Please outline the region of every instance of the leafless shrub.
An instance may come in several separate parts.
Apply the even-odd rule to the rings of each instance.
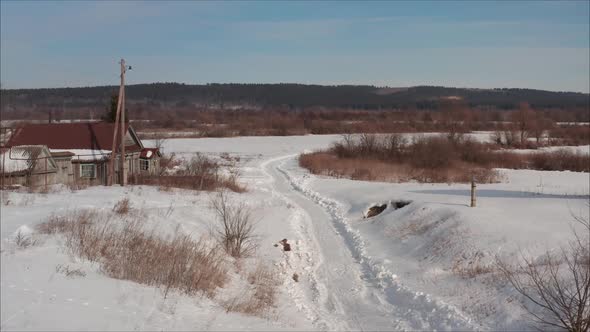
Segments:
[[[71,183],[67,185],[69,186],[68,187],[72,193],[77,191],[80,190],[86,189],[89,186],[85,184]]]
[[[558,127],[550,128],[549,135],[552,137],[551,142],[552,145],[586,145],[590,144],[590,126],[586,125],[582,126],[578,125],[563,125]]]
[[[116,213],[120,215],[123,215],[128,214],[131,208],[131,204],[129,198],[126,197],[118,201],[114,206],[112,210]]]
[[[212,191],[224,188],[239,193],[247,191],[245,187],[238,183],[238,179],[235,177],[229,176],[208,177],[184,175],[164,175],[160,176],[138,176],[132,184],[143,185],[157,186],[160,191],[170,192],[172,188],[176,188],[205,191]]]
[[[439,170],[435,169],[430,169],[414,168],[406,162],[392,162],[374,159],[352,158],[340,158],[327,152],[315,152],[300,155],[299,160],[300,166],[308,169],[311,173],[330,176],[338,178],[348,178],[356,180],[371,181],[404,182],[412,180],[423,182],[460,182],[467,183],[471,181],[472,176],[475,176],[479,183],[493,183],[498,181],[500,174],[496,171],[492,169],[481,167],[471,167],[465,164],[460,164],[452,168]]]
[[[361,153],[363,153],[368,154],[373,153],[377,150],[378,146],[378,143],[376,135],[372,134],[367,134],[365,133],[360,135],[360,139],[359,146]]]
[[[70,233],[74,232],[77,226],[89,224],[93,223],[98,217],[98,213],[94,210],[81,210],[70,212],[65,215],[59,215],[53,214],[44,222],[36,225],[36,231],[40,233],[49,235],[61,233]]]
[[[202,154],[198,153],[189,160],[191,161],[185,161],[182,166],[182,174],[187,175],[204,175],[217,176],[219,171],[219,167],[218,163],[208,158]]]
[[[34,240],[31,236],[31,235],[24,234],[20,231],[18,231],[14,238],[15,245],[19,248],[24,249],[28,248],[37,244],[37,240]]]
[[[76,269],[71,269],[68,265],[64,265],[60,264],[56,266],[56,273],[61,273],[70,278],[79,277],[85,277],[86,273],[81,269],[80,268]]]
[[[62,234],[65,239],[64,244],[71,254],[100,264],[102,271],[113,278],[129,280],[144,284],[162,287],[165,297],[170,290],[176,289],[187,294],[203,292],[208,296],[213,296],[217,288],[223,286],[227,280],[227,269],[223,250],[217,246],[213,246],[204,239],[196,241],[189,236],[177,233],[171,239],[164,239],[156,236],[153,231],[149,232],[144,229],[139,220],[128,220],[123,223],[115,223],[109,217],[92,211],[77,211],[61,216],[53,216],[37,227],[38,232],[46,234]]]
[[[256,225],[251,216],[251,211],[244,202],[237,203],[231,202],[226,192],[220,191],[211,201],[211,206],[217,216],[217,221],[212,230],[215,238],[225,249],[228,254],[235,258],[251,256],[256,250],[258,237],[255,233],[255,227]]]
[[[224,306],[227,312],[239,312],[251,315],[261,315],[271,308],[275,306],[276,297],[280,283],[277,273],[263,264],[259,264],[254,271],[249,273],[248,278],[249,288],[245,290],[241,295],[225,302]]]
[[[385,143],[385,147],[388,159],[393,160],[400,160],[403,155],[408,142],[406,138],[399,134],[391,134],[386,137],[384,141]]]
[[[159,171],[158,175],[163,175],[172,171],[175,167],[180,166],[181,162],[181,161],[176,159],[176,155],[173,153],[169,154],[162,154],[162,156],[159,160],[159,166],[158,171]]]
[[[161,190],[168,191],[172,188],[179,188],[206,191],[212,191],[222,188],[226,188],[235,192],[243,192],[247,190],[238,183],[239,171],[237,168],[230,168],[229,176],[221,174],[221,167],[218,163],[202,154],[196,154],[190,161],[184,161],[174,162],[175,166],[162,173],[158,176],[138,176],[133,180],[133,184],[146,185],[154,185],[159,186]]]
[[[502,131],[498,130],[495,130],[490,136],[492,142],[498,145],[502,145],[504,144],[503,135]]]
[[[535,153],[531,154],[530,159],[531,168],[539,170],[566,170],[582,172],[590,172],[590,155],[577,152],[573,152],[565,149],[561,149],[554,152]]]
[[[590,156],[565,150],[528,154],[515,153],[510,151],[501,151],[495,144],[483,143],[464,137],[455,136],[452,140],[442,136],[434,137],[416,137],[410,144],[400,135],[393,134],[382,140],[377,140],[371,135],[361,135],[358,141],[351,135],[345,135],[342,141],[333,143],[329,149],[301,155],[299,159],[300,165],[314,174],[342,177],[358,180],[398,182],[412,180],[429,183],[469,183],[474,176],[478,183],[491,183],[501,181],[500,173],[492,168],[553,170],[590,171]]]
[[[486,260],[486,256],[480,251],[470,254],[465,254],[454,260],[451,270],[454,274],[459,276],[465,279],[470,279],[475,278],[479,276],[497,272],[497,269],[493,261],[493,258],[489,260]]]
[[[161,133],[157,133],[155,139],[154,137],[155,148],[157,148],[162,154],[163,152],[163,148],[164,144],[167,140]]]
[[[523,263],[512,265],[497,257],[497,266],[505,278],[516,291],[536,307],[531,308],[523,303],[523,307],[532,317],[534,322],[545,328],[558,328],[578,332],[590,330],[590,224],[587,219],[577,218],[584,227],[585,234],[581,235],[574,232],[574,239],[558,253],[547,252],[542,262],[535,261],[521,253]]]

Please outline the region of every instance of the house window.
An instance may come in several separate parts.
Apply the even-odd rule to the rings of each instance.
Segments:
[[[96,178],[96,165],[91,163],[89,164],[80,164],[80,177],[85,178]]]
[[[140,159],[140,170],[145,171],[149,170],[149,160],[147,159]]]

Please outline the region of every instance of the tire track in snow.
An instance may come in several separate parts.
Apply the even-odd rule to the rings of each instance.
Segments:
[[[270,192],[272,196],[281,200],[292,210],[287,219],[299,239],[295,242],[291,252],[295,257],[285,252],[285,261],[278,264],[282,267],[285,275],[294,272],[302,273],[300,282],[287,285],[287,292],[299,310],[305,314],[315,327],[322,331],[333,330],[350,330],[350,327],[340,320],[335,319],[322,305],[328,302],[328,291],[325,285],[317,281],[317,269],[323,262],[322,256],[312,255],[320,248],[312,248],[312,244],[317,244],[315,237],[309,231],[309,225],[305,224],[310,220],[304,209],[300,208],[297,204],[278,191],[274,185],[277,179],[271,174],[267,168],[269,164],[282,160],[286,156],[282,156],[277,158],[266,160],[260,166],[270,184]]]
[[[372,260],[366,251],[364,242],[359,232],[351,227],[342,213],[339,203],[322,196],[318,193],[306,187],[303,179],[297,178],[288,172],[283,166],[287,161],[295,159],[296,154],[273,159],[263,163],[264,171],[272,176],[266,169],[270,165],[285,177],[292,189],[323,209],[328,215],[333,229],[343,241],[346,248],[350,253],[358,267],[363,283],[359,288],[364,288],[364,300],[372,301],[371,305],[377,305],[376,311],[386,312],[402,324],[388,328],[452,330],[471,330],[479,328],[471,320],[454,307],[435,299],[421,292],[416,292],[404,286],[397,280],[397,276],[382,265]],[[363,329],[354,312],[344,312],[346,317],[353,320],[353,325],[358,329]],[[337,304],[339,296],[347,296],[351,294],[335,294]],[[323,284],[329,283],[331,280],[324,280]],[[339,250],[339,248],[332,248],[329,250]],[[285,195],[278,193],[288,200]],[[378,292],[370,291],[375,288]]]
[[[392,314],[395,308],[375,294],[375,287],[371,285],[369,290],[364,284],[361,272],[356,268],[356,263],[349,250],[346,249],[342,239],[334,229],[330,223],[331,216],[319,206],[300,193],[292,189],[290,184],[276,166],[270,168],[266,166],[297,155],[290,155],[268,160],[262,164],[263,171],[268,175],[273,185],[271,189],[273,196],[279,197],[289,206],[296,206],[295,212],[289,218],[291,225],[303,242],[294,247],[318,258],[316,262],[312,262],[310,267],[303,265],[304,269],[309,268],[313,271],[306,276],[312,282],[308,287],[312,288],[313,296],[307,298],[308,303],[305,305],[316,319],[308,316],[317,328],[324,330],[398,330],[411,328],[399,319],[400,314]],[[293,299],[298,303],[302,299]],[[320,220],[325,222],[316,222]]]

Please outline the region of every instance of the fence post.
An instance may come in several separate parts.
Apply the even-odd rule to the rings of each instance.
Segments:
[[[475,176],[472,176],[471,183],[471,207],[476,207],[476,189]]]
[[[2,153],[2,172],[0,181],[2,182],[0,184],[2,188],[3,190],[5,186],[5,177],[7,173],[6,170],[5,165],[6,167],[5,161],[6,157],[6,153],[8,153],[8,150],[7,150]]]
[[[47,172],[47,159],[49,158],[45,158],[45,191],[49,190],[48,189]]]

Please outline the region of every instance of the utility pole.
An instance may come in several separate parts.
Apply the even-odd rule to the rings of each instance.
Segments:
[[[126,68],[124,59],[121,59],[121,79],[120,94],[119,98],[121,107],[121,124],[120,128],[121,136],[121,149],[120,147],[121,155],[121,165],[120,169],[121,179],[121,185],[124,186],[127,184],[127,167],[125,151],[125,74]]]
[[[124,143],[125,131],[124,118],[125,120],[124,109],[124,101],[125,97],[124,90],[124,76],[126,71],[125,60],[121,59],[120,63],[121,67],[121,75],[120,73],[121,80],[118,98],[116,117],[114,124],[113,139],[111,156],[109,162],[107,185],[112,185],[114,181],[115,166],[114,164],[116,156],[118,127],[120,124],[121,144],[120,148],[121,154],[121,158],[119,159],[120,165],[120,184],[124,186],[127,182],[125,168],[125,149]]]

